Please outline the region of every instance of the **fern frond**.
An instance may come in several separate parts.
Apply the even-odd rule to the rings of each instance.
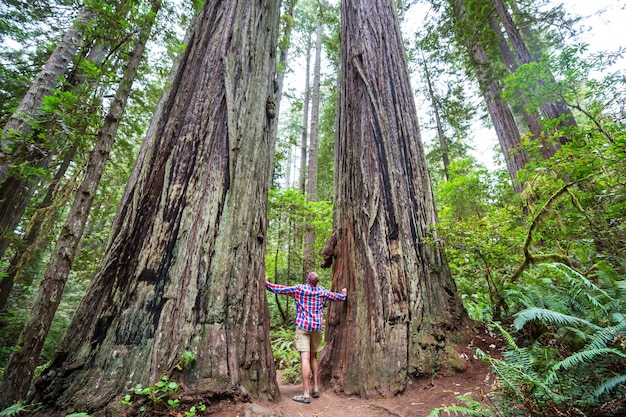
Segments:
[[[508,345],[508,347],[514,350],[518,350],[519,348],[516,343],[514,339],[509,332],[506,331],[500,324],[495,322],[491,322],[490,324],[498,330],[506,341]]]
[[[585,349],[598,349],[607,347],[608,343],[614,340],[618,334],[626,332],[626,320],[623,320],[616,325],[607,327],[600,330],[592,335],[590,342]]]
[[[535,307],[518,312],[515,316],[514,324],[517,331],[518,330],[522,329],[527,322],[537,320],[543,323],[547,323],[559,326],[585,326],[595,330],[601,329],[600,327],[584,319],[546,309]]]
[[[626,384],[626,375],[617,375],[617,376],[610,378],[606,380],[595,390],[593,394],[594,398],[598,398],[605,393],[607,393],[612,390],[619,385]]]
[[[572,307],[580,312],[588,312],[588,307],[591,306],[605,314],[607,313],[606,304],[614,299],[603,289],[598,286],[580,273],[566,265],[557,263],[547,264],[545,267],[563,277],[568,284],[562,287],[567,288],[566,292],[572,299]],[[602,300],[598,297],[602,297],[606,300]]]
[[[616,349],[608,348],[602,348],[600,349],[586,349],[575,353],[554,365],[552,370],[556,371],[560,369],[567,370],[591,363],[595,358],[599,356],[603,358],[608,354],[612,354],[626,359],[626,354],[623,353]]]
[[[446,406],[433,409],[428,415],[427,417],[438,417],[442,416],[444,412],[449,416],[453,415],[457,416],[462,415],[466,415],[480,417],[493,417],[495,416],[494,412],[478,401],[468,396],[458,396],[457,399],[465,403],[467,407],[459,406]]]

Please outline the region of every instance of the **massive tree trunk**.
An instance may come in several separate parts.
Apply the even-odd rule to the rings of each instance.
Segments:
[[[207,1],[166,100],[158,107],[115,219],[102,264],[76,312],[54,360],[36,383],[35,401],[66,410],[89,411],[100,408],[136,383],[150,384],[172,370],[186,350],[197,357],[193,367],[172,376],[201,390],[236,390],[267,398],[279,396],[269,340],[269,315],[263,282],[267,215],[267,194],[272,167],[274,142],[269,135],[274,114],[273,91],[278,14],[278,1]]]
[[[97,190],[119,128],[124,111],[155,19],[161,7],[161,0],[153,0],[152,7],[141,30],[127,64],[121,81],[115,96],[111,104],[103,127],[85,168],[85,175],[77,191],[76,196],[60,234],[44,275],[32,309],[18,342],[19,349],[15,350],[11,355],[0,385],[0,407],[6,407],[14,402],[25,398],[27,393],[45,341],[57,309],[60,303],[72,264],[79,249],[79,243],[82,237]]]
[[[370,396],[395,394],[404,390],[411,376],[431,374],[443,366],[446,348],[466,315],[432,225],[437,221],[417,120],[406,60],[393,0],[343,0],[341,9],[342,27],[342,64],[336,150],[334,231],[325,248],[326,266],[333,258],[333,288],[348,287],[347,302],[330,305],[326,333],[326,346],[321,358],[320,375],[323,382],[350,395]]]

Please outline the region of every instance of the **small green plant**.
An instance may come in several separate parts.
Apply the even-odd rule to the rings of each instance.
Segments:
[[[180,371],[187,369],[195,362],[196,358],[194,354],[190,352],[184,352],[181,358],[181,359],[175,367],[175,369],[179,370]]]
[[[177,383],[173,381],[169,381],[169,377],[167,375],[163,375],[161,379],[152,386],[144,387],[140,384],[138,384],[133,388],[131,390],[135,395],[144,396],[156,404],[161,402],[173,392],[177,392],[179,387]],[[130,394],[125,396],[124,400],[122,402],[127,405],[132,404],[132,398]]]
[[[472,398],[467,396],[458,396],[457,399],[465,404],[465,406],[447,406],[436,408],[431,410],[427,417],[438,417],[446,415],[449,416],[455,416],[466,415],[478,417],[492,417],[500,415],[495,413],[491,408]]]
[[[137,398],[149,402],[152,408],[157,409],[166,409],[170,415],[182,415],[177,410],[181,405],[180,399],[172,397],[181,388],[177,382],[170,380],[169,375],[164,375],[152,386],[145,387],[139,384],[130,389],[130,393],[125,395],[121,402],[123,404],[129,406],[133,405],[133,400]],[[178,363],[173,368],[181,371],[189,368],[196,358],[191,352],[185,352]],[[197,405],[193,405],[188,411],[183,411],[186,417],[193,417],[200,411],[204,411],[207,406],[200,401]],[[148,409],[145,405],[139,408],[140,412],[144,412]]]
[[[0,411],[0,417],[11,417],[20,415],[20,413],[30,411],[28,407],[24,405],[25,404],[21,401],[20,401]]]
[[[196,406],[192,406],[189,411],[185,411],[185,416],[187,417],[191,417],[195,416],[198,411],[203,411],[206,409],[206,405],[201,402],[198,402],[200,403]]]

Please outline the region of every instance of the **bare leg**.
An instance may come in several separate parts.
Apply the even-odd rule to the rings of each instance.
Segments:
[[[317,357],[318,353],[314,351],[311,355],[310,361],[313,379],[313,391],[319,391],[318,382],[318,359]]]
[[[311,356],[310,352],[300,352],[301,356],[301,367],[304,396],[309,397],[309,392],[310,383],[309,381],[311,373]]]

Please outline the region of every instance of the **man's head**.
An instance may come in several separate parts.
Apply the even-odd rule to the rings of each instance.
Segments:
[[[319,281],[319,276],[316,271],[311,271],[310,273],[309,271],[307,278],[307,282],[309,285],[316,286]]]

